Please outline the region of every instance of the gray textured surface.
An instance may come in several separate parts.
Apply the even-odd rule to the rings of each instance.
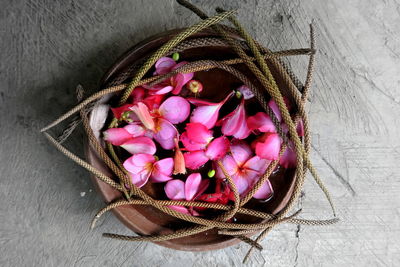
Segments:
[[[152,34],[193,23],[197,18],[171,0],[165,1],[61,1],[43,0],[17,1],[3,0],[0,12],[0,148],[0,199],[0,266],[174,266],[178,263],[183,266],[238,266],[248,247],[244,244],[216,252],[198,253],[178,252],[151,244],[119,242],[101,238],[102,231],[129,233],[110,213],[94,231],[89,231],[88,225],[95,211],[104,205],[94,191],[86,173],[55,150],[37,131],[74,104],[74,87],[80,82],[86,89],[95,90],[99,80],[106,69],[118,56],[135,43]],[[313,136],[313,161],[332,192],[342,221],[334,226],[323,228],[299,227],[295,225],[281,225],[263,243],[265,250],[261,253],[254,253],[250,266],[400,266],[400,143],[399,139],[400,119],[400,3],[396,0],[375,1],[371,0],[313,1],[288,0],[282,1],[195,1],[210,13],[217,4],[229,8],[240,8],[239,18],[257,39],[272,49],[308,46],[308,24],[313,17],[317,25],[317,38],[319,50],[310,111]],[[314,183],[309,178],[300,204],[304,209],[303,217],[329,217],[328,206]],[[293,63],[295,71],[304,76],[306,59],[295,59]],[[80,136],[78,132],[68,146],[82,153]]]

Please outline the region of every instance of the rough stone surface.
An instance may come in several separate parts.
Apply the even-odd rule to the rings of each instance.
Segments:
[[[57,152],[39,133],[39,129],[75,104],[74,87],[80,82],[87,90],[95,91],[103,73],[129,47],[146,37],[165,30],[192,24],[198,18],[171,0],[135,1],[34,0],[18,1],[3,0],[0,12],[0,171],[1,175],[0,184],[0,266],[174,266],[178,263],[182,266],[239,266],[248,246],[243,244],[215,252],[195,253],[175,251],[151,244],[122,242],[101,238],[103,231],[130,234],[111,214],[106,215],[97,228],[90,232],[88,225],[93,215],[103,204],[92,188],[88,173]],[[293,0],[271,1],[197,1],[210,14],[217,5],[228,9],[239,8],[238,17],[257,39],[273,50],[308,46],[308,25],[313,18],[317,27],[318,54],[310,110],[313,138],[312,158],[330,190],[338,208],[341,223],[330,227],[311,227],[291,225],[278,226],[262,243],[265,249],[262,253],[254,253],[249,266],[399,266],[400,262],[400,143],[399,139],[400,119],[400,2],[396,0],[376,1],[368,0],[308,1]],[[315,183],[309,178],[301,202],[304,218],[326,218],[330,216],[327,204]],[[292,58],[293,68],[303,78],[307,62],[306,58]],[[66,144],[82,155],[81,133],[76,133],[73,140]]]

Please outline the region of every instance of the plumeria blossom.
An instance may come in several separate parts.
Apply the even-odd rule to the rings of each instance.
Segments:
[[[187,168],[192,169],[197,169],[203,165],[210,160],[217,160],[222,158],[227,152],[229,148],[229,140],[223,136],[213,139],[212,131],[207,129],[203,124],[197,123],[188,123],[185,132],[181,136],[181,141],[186,149],[190,151],[183,154],[185,160],[185,164]]]
[[[190,120],[190,122],[194,122],[203,124],[204,125],[209,129],[213,128],[218,119],[219,111],[221,108],[226,102],[226,101],[230,99],[234,93],[232,92],[226,96],[222,101],[218,103],[208,102],[206,101],[193,98],[188,99],[188,101],[196,106],[197,106],[193,111]]]
[[[169,199],[174,200],[185,200],[190,201],[194,200],[206,190],[209,185],[209,180],[207,179],[203,180],[200,173],[191,173],[187,178],[185,182],[177,179],[171,180],[167,182],[164,188],[166,194]],[[192,208],[188,208],[181,206],[168,206],[171,208],[180,212],[193,215],[194,217],[200,215]]]
[[[227,183],[222,179],[216,179],[216,188],[214,193],[208,193],[200,195],[197,199],[198,200],[207,202],[212,203],[217,203],[225,205],[228,204],[229,200],[234,201],[234,194]],[[199,209],[201,208],[196,208]]]
[[[261,158],[269,160],[277,160],[279,156],[279,152],[281,147],[281,139],[277,133],[265,133],[260,137],[255,140],[252,144],[252,145],[255,149],[255,154]]]
[[[232,136],[238,139],[243,139],[247,138],[250,134],[250,130],[247,125],[246,117],[246,113],[244,104],[245,100],[246,99],[242,98],[241,102],[238,106],[234,111],[227,115],[221,120],[216,124],[218,125],[222,125],[222,126],[221,130],[223,134],[228,136]]]
[[[189,116],[190,110],[189,102],[184,98],[177,96],[172,96],[167,99],[160,105],[158,109],[149,110],[148,106],[140,102],[134,105],[131,109],[142,123],[146,129],[154,133],[154,139],[165,149],[173,149],[175,145],[174,139],[178,137],[178,132],[174,125],[183,122]]]
[[[227,172],[231,177],[237,187],[239,194],[242,195],[246,193],[251,187],[262,175],[265,171],[270,161],[261,158],[257,156],[253,156],[252,150],[244,141],[239,141],[231,145],[230,150],[231,154],[226,156],[222,159],[222,163],[224,166]],[[269,198],[264,196],[268,195],[272,195],[272,188],[268,180],[257,192],[255,198],[262,196],[264,199]],[[217,166],[216,178],[225,178],[225,176],[221,169]]]
[[[172,158],[166,158],[159,160],[154,156],[150,154],[139,153],[132,156],[126,160],[123,164],[124,168],[127,170],[133,184],[134,184],[138,187],[141,187],[146,184],[149,179],[153,182],[165,182],[170,180],[173,178],[171,177],[173,170],[174,162]]]
[[[150,93],[158,95],[165,94],[171,92],[176,95],[180,93],[184,85],[190,81],[193,77],[194,73],[179,73],[153,86],[143,86],[147,89],[149,89]],[[155,70],[154,75],[162,75],[174,70],[178,68],[187,63],[183,61],[184,62],[176,63],[172,58],[166,57],[162,57],[156,62],[155,66]]]

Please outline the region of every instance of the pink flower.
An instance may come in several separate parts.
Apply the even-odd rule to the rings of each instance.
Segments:
[[[167,99],[160,105],[158,109],[149,110],[148,106],[140,102],[133,106],[131,109],[142,123],[143,123],[144,127],[154,133],[154,139],[165,149],[171,149],[175,147],[174,139],[178,137],[178,132],[174,125],[182,122],[188,118],[190,111],[190,106],[187,100],[178,96],[172,96]]]
[[[184,85],[192,79],[194,74],[192,73],[179,73],[163,81],[162,82],[151,87],[147,86],[143,86],[147,89],[149,89],[152,94],[165,94],[171,92],[176,95],[180,93]],[[172,58],[166,57],[162,57],[156,62],[155,66],[156,70],[154,74],[157,75],[162,75],[167,73],[178,68],[187,63],[188,62],[181,62],[177,64]]]
[[[180,138],[185,148],[189,151],[195,151],[205,149],[208,144],[210,143],[213,138],[213,133],[212,131],[207,129],[207,127],[200,123],[187,123],[186,126],[186,131],[182,133]]]
[[[255,154],[261,158],[269,160],[277,160],[279,156],[279,152],[281,147],[281,139],[278,134],[274,133],[266,133],[254,141],[252,145],[255,149]]]
[[[207,188],[209,184],[209,180],[202,180],[200,173],[191,173],[187,178],[185,182],[177,179],[171,180],[167,182],[164,188],[166,194],[169,199],[176,200],[184,200],[191,201],[195,199],[204,192]],[[168,206],[171,208],[180,212],[193,215],[194,217],[200,215],[192,208],[188,208],[181,206]]]
[[[261,158],[257,156],[252,156],[252,152],[250,147],[242,141],[237,142],[230,147],[231,155],[227,155],[222,159],[222,163],[228,173],[232,178],[240,194],[242,195],[247,192],[266,170],[269,161]],[[265,196],[269,191],[272,195],[272,188],[268,181],[265,186],[264,184],[257,193],[257,196]],[[225,178],[225,176],[221,169],[218,166],[216,176],[218,178]]]
[[[204,125],[209,129],[213,128],[218,118],[219,112],[219,111],[223,105],[233,94],[233,92],[229,94],[228,95],[225,99],[218,103],[214,103],[201,100],[194,98],[192,98],[188,99],[189,102],[197,106],[193,111],[190,120],[190,122],[195,122],[200,123]]]
[[[132,183],[139,187],[141,187],[146,184],[150,177],[152,182],[165,182],[170,180],[173,178],[171,177],[173,170],[174,162],[172,158],[166,158],[158,161],[154,155],[141,153],[140,154],[136,154],[127,159],[123,164],[124,167],[128,172],[131,179]]]
[[[104,136],[104,139],[109,142],[116,146],[120,146],[121,145],[130,139],[137,137],[144,136],[146,131],[142,126],[136,123],[131,123],[133,124],[129,124],[122,128],[111,128],[103,132]]]
[[[225,205],[228,204],[229,200],[233,201],[235,200],[233,190],[232,192],[228,184],[221,179],[216,179],[216,188],[214,193],[209,193],[200,195],[197,199],[198,200],[211,203],[217,203]],[[199,210],[206,209],[204,208],[196,208]]]
[[[222,124],[222,128],[221,130],[223,134],[229,136],[233,136],[238,139],[244,139],[248,137],[250,133],[250,130],[247,125],[246,118],[246,113],[244,103],[244,98],[242,98],[242,100],[238,107],[232,112],[224,117],[221,121],[218,122],[218,125]]]

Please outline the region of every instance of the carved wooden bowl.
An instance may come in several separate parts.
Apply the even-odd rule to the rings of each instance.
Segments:
[[[141,235],[160,234],[165,234],[184,227],[190,226],[191,224],[172,217],[150,206],[135,206],[129,205],[113,209],[114,213],[120,221],[133,231]],[[132,64],[139,62],[149,55],[176,34],[180,30],[172,30],[149,38],[134,46],[117,61],[104,76],[102,83],[102,88],[106,86],[123,72],[127,71]],[[271,175],[270,180],[274,190],[274,196],[268,201],[264,202],[253,199],[244,206],[274,214],[278,214],[286,205],[293,191],[296,170],[279,168]],[[200,251],[220,249],[236,244],[241,241],[231,236],[218,235],[216,229],[190,236],[168,241],[154,242],[160,245],[175,249],[189,251]],[[242,84],[236,77],[220,69],[196,72],[194,78],[203,82],[204,90],[199,97],[216,102],[222,100],[229,92]],[[188,61],[203,59],[210,59],[221,60],[237,57],[230,47],[224,46],[211,46],[203,48],[193,48],[180,53],[181,59]],[[93,176],[93,183],[107,204],[121,198],[121,193]],[[90,113],[91,125],[97,137],[101,138],[100,130],[104,130],[105,112],[99,113],[95,110]],[[92,165],[111,177],[114,175],[97,156],[93,150],[87,147],[87,158]],[[277,73],[276,67],[278,63],[268,62],[270,69],[285,96],[288,85]],[[149,183],[141,189],[156,199],[163,185]],[[256,86],[260,86],[256,79],[245,65],[234,65],[249,77]],[[253,223],[260,222],[260,219],[251,218],[243,216],[236,216],[233,221]],[[256,100],[251,100],[252,102],[246,105],[246,109],[253,109],[253,112],[263,110]],[[209,31],[203,31],[189,38],[215,37],[215,34]],[[109,97],[103,101],[113,101]],[[237,35],[232,37],[240,39]]]

